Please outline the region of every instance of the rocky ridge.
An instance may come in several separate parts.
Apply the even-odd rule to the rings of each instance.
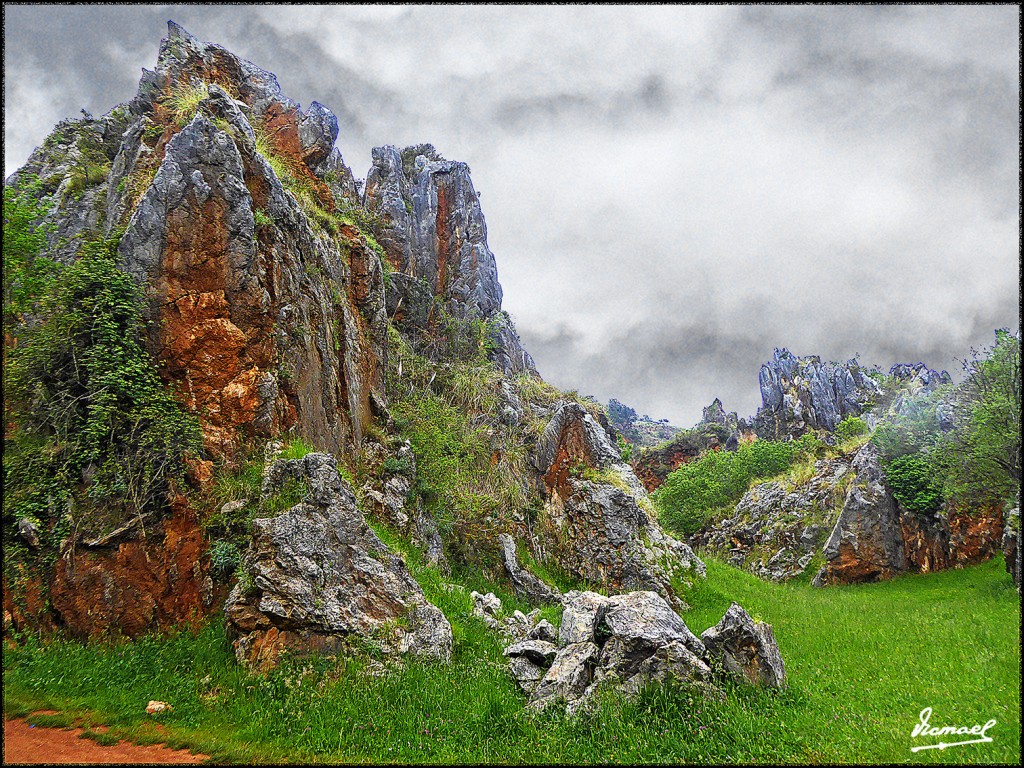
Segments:
[[[474,426],[489,433],[494,457],[518,450],[526,457],[517,477],[531,508],[478,522],[486,537],[454,555],[488,566],[488,551],[498,555],[492,572],[533,603],[558,602],[561,591],[531,571],[532,563],[556,569],[565,579],[613,590],[650,589],[682,609],[679,586],[703,576],[704,566],[688,546],[664,533],[638,479],[623,461],[604,415],[577,402],[552,400],[522,345],[506,312],[482,212],[467,164],[446,160],[430,145],[377,148],[363,191],[336,147],[339,123],[330,110],[315,101],[305,109],[284,95],[274,75],[170,23],[153,71],[145,70],[134,99],[99,118],[65,121],[7,183],[16,187],[37,177],[50,224],[48,254],[65,263],[78,259],[82,243],[99,236],[115,240],[119,266],[143,289],[147,348],[186,412],[198,419],[203,444],[170,507],[118,522],[92,543],[75,530],[61,545],[57,567],[37,578],[36,611],[17,609],[11,581],[4,580],[4,606],[17,626],[61,623],[74,631],[136,635],[223,609],[239,661],[256,668],[272,667],[283,650],[335,652],[359,642],[444,660],[451,650],[451,629],[401,561],[369,528],[366,517],[412,542],[429,566],[447,573],[453,538],[425,509],[417,457],[392,417],[385,376],[405,385],[408,375],[389,356],[404,343],[440,367],[451,367],[461,335],[482,326],[497,375],[482,386],[495,388],[497,408],[468,414]],[[219,505],[221,518],[252,516],[243,538],[218,543],[243,550],[229,596],[222,566],[215,567],[203,526],[219,476],[237,471],[267,444],[271,455],[293,440],[316,448],[302,459],[269,460],[263,485]],[[22,520],[13,534],[30,551],[51,549],[56,519]],[[279,512],[253,512],[291,483],[306,486],[304,499]],[[338,460],[361,466],[359,486],[349,486]]]

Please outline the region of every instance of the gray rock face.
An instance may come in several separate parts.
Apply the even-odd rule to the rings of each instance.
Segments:
[[[547,643],[537,646],[521,643],[510,646],[505,653],[513,659],[512,673],[528,696],[528,708],[540,709],[555,704],[563,705],[571,715],[587,706],[598,688],[613,687],[622,696],[634,696],[646,683],[671,679],[699,684],[706,693],[717,695],[717,690],[710,685],[711,670],[701,657],[705,655],[705,647],[661,596],[653,592],[635,592],[606,597],[596,593],[573,591],[563,595],[564,612],[555,656],[550,658],[554,646]]]
[[[297,460],[275,460],[268,473],[265,491],[272,492],[290,477],[303,481],[308,489],[303,501],[277,517],[254,520],[252,540],[241,565],[252,586],[248,590],[241,579],[225,605],[228,630],[240,662],[260,669],[273,666],[284,648],[300,653],[305,651],[338,652],[351,635],[371,639],[389,653],[407,653],[447,661],[452,649],[452,629],[440,610],[428,602],[403,562],[378,539],[357,510],[354,494],[338,473],[335,458],[315,452]]]
[[[652,590],[677,603],[671,585],[672,577],[691,578],[703,576],[704,566],[688,546],[665,534],[657,524],[655,512],[642,485],[612,443],[603,427],[579,404],[561,402],[537,445],[533,461],[542,478],[542,490],[548,500],[536,530],[543,543],[543,558],[553,558],[562,569],[581,580],[615,590]],[[582,477],[592,470],[596,473],[589,480]]]
[[[719,664],[730,674],[742,681],[778,688],[786,687],[786,677],[784,665],[770,625],[754,621],[738,603],[732,603],[719,624],[703,632],[701,636],[709,658]]]
[[[396,318],[402,330],[413,335],[429,330],[420,323],[426,296],[440,299],[455,318],[494,319],[493,341],[497,344],[492,359],[508,373],[536,370],[531,357],[523,350],[508,315],[501,312],[502,291],[498,280],[494,257],[488,246],[486,225],[467,164],[445,160],[428,144],[400,151],[392,146],[373,148],[373,163],[366,180],[364,203],[368,210],[385,218],[389,226],[379,239],[397,272],[411,279],[392,281],[389,303],[397,313],[400,303],[407,309]]]
[[[879,386],[855,360],[840,364],[820,361],[817,356],[796,357],[786,349],[776,349],[772,360],[762,366],[759,376],[759,382],[763,404],[755,418],[758,434],[764,438],[776,440],[799,436],[809,429],[823,429],[831,431],[844,417],[861,415],[881,393]]]

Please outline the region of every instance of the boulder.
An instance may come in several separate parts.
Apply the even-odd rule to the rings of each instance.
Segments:
[[[506,649],[506,655],[527,660],[512,665],[512,673],[528,696],[528,707],[539,708],[556,703],[563,704],[571,715],[590,705],[597,690],[612,686],[621,696],[633,696],[648,682],[682,681],[697,685],[707,695],[721,695],[711,683],[711,670],[702,658],[706,654],[704,646],[658,593],[640,591],[607,597],[591,592],[572,591],[562,596],[564,609],[556,656],[549,658],[554,645],[532,641],[515,644]]]
[[[558,638],[560,645],[564,646],[593,641],[599,620],[603,611],[608,604],[608,598],[595,592],[574,590],[564,594],[562,598],[563,612]]]
[[[593,642],[582,642],[568,645],[559,649],[551,665],[532,693],[527,706],[533,709],[542,709],[553,703],[570,703],[582,698],[593,678],[593,671],[598,658],[599,650]]]
[[[544,667],[550,667],[558,651],[558,647],[553,643],[541,640],[532,640],[528,639],[514,643],[503,651],[505,656],[512,657],[524,657],[536,665]]]
[[[440,610],[428,602],[401,558],[391,553],[364,521],[350,488],[339,475],[334,457],[313,452],[298,460],[275,460],[263,489],[271,490],[288,478],[303,480],[308,490],[302,502],[276,517],[254,520],[252,540],[240,567],[249,580],[240,579],[225,605],[228,631],[240,661],[248,666],[263,669],[273,666],[284,649],[294,652],[339,652],[351,636],[367,638],[389,653],[410,653],[447,662],[453,645],[451,626]]]
[[[741,681],[779,688],[786,687],[786,678],[784,664],[772,631],[771,625],[754,621],[745,610],[736,603],[732,603],[719,624],[704,631],[701,636],[708,658],[719,665],[729,674]]]

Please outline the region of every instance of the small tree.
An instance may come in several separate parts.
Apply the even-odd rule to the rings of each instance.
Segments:
[[[933,460],[946,477],[947,495],[971,498],[982,497],[1000,501],[1010,497],[1021,485],[1021,387],[1020,338],[1006,330],[997,330],[995,345],[982,352],[972,348],[971,358],[963,362],[966,378],[953,402],[955,428],[937,443],[933,452]]]

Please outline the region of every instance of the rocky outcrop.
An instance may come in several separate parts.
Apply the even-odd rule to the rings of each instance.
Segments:
[[[665,534],[658,525],[655,512],[642,486],[596,419],[579,403],[560,402],[538,443],[532,462],[541,476],[540,490],[546,499],[544,510],[533,531],[538,542],[536,556],[541,561],[553,560],[564,572],[584,583],[598,584],[610,590],[652,590],[675,602],[671,577],[690,578],[704,575],[704,566],[688,546]]]
[[[739,681],[783,689],[786,685],[786,675],[783,661],[773,634],[771,625],[754,621],[744,609],[734,602],[726,612],[719,624],[704,631],[700,637],[710,659]]]
[[[913,395],[931,392],[943,385],[951,383],[951,378],[948,372],[944,370],[940,372],[930,368],[922,362],[916,363],[897,363],[890,368],[889,376],[900,382],[905,390]]]
[[[944,510],[933,514],[912,513],[901,507],[890,491],[876,449],[870,443],[853,454],[816,460],[812,477],[803,481],[782,480],[755,485],[746,493],[729,516],[710,523],[693,537],[693,543],[764,579],[780,583],[801,575],[809,568],[820,568],[815,583],[822,585],[886,579],[903,572],[927,572],[981,562],[997,552],[1003,519],[998,507],[984,506],[961,509],[949,503]]]
[[[997,549],[1003,522],[998,510],[958,512],[952,507],[945,512],[923,513],[906,511],[894,498],[888,486],[877,449],[869,442],[855,456],[852,465],[855,476],[842,510],[823,550],[826,562],[815,578],[817,585],[839,584],[886,579],[905,572],[929,572],[988,559]]]
[[[842,364],[821,361],[817,356],[797,357],[784,348],[775,350],[772,360],[762,366],[759,376],[759,384],[763,403],[754,420],[758,435],[765,439],[779,440],[800,436],[811,428],[831,431],[844,417],[860,415],[874,403],[882,392],[878,384],[854,359]]]
[[[776,481],[755,485],[743,496],[731,515],[704,528],[693,537],[694,545],[707,548],[735,565],[771,581],[786,581],[804,572],[816,558],[833,528],[842,509],[853,477],[850,467],[852,455],[832,459],[821,459],[814,463],[815,474],[806,482],[792,486],[784,482]]]
[[[267,474],[272,488],[290,478],[305,483],[308,491],[303,501],[277,517],[254,520],[252,541],[240,567],[243,574],[224,606],[228,630],[240,662],[258,668],[272,667],[285,647],[294,652],[338,653],[354,637],[369,639],[388,653],[409,653],[446,661],[450,656],[453,639],[450,625],[440,610],[428,602],[401,558],[390,552],[366,523],[358,509],[352,491],[338,473],[334,457],[315,452],[297,460],[276,460]]]
[[[433,309],[435,300],[455,318],[491,320],[492,358],[506,373],[535,372],[533,360],[521,345],[510,318],[501,311],[502,292],[493,255],[488,247],[486,225],[467,164],[443,159],[431,145],[419,145],[400,151],[391,145],[373,149],[373,163],[366,180],[364,203],[369,212],[387,221],[380,240],[396,273],[389,288],[388,305],[393,322],[404,332],[415,336],[434,330],[439,319]]]

